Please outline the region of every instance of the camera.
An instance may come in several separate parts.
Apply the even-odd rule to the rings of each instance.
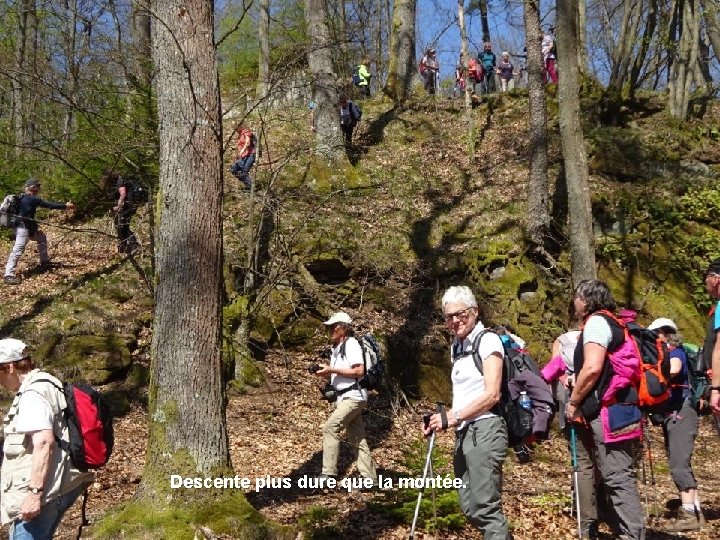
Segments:
[[[328,382],[320,391],[322,395],[322,398],[331,403],[335,402],[337,400],[338,396],[336,391],[332,384]]]
[[[316,373],[321,369],[322,369],[320,365],[318,364],[314,364],[308,367],[308,371],[310,374],[314,374]]]

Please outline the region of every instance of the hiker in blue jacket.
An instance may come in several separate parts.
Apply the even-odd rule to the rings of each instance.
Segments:
[[[353,132],[361,117],[362,113],[358,106],[352,101],[348,99],[347,95],[341,93],[339,100],[340,125],[343,133],[345,146],[348,147],[351,145]]]
[[[4,282],[9,285],[18,285],[22,280],[15,275],[16,266],[26,247],[29,240],[37,242],[41,270],[50,269],[51,264],[48,252],[46,235],[40,228],[35,218],[36,211],[39,207],[51,209],[64,209],[71,210],[75,208],[75,204],[71,201],[64,203],[45,201],[38,196],[41,186],[40,182],[34,178],[30,178],[25,182],[23,194],[20,199],[17,224],[15,230],[15,244],[6,264],[4,276]]]

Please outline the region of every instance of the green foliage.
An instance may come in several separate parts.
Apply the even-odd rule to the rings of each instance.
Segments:
[[[212,493],[195,502],[184,504],[177,500],[167,506],[155,505],[145,500],[128,503],[104,517],[95,527],[95,536],[102,539],[123,537],[136,539],[171,540],[193,539],[199,526],[208,527],[213,533],[241,538],[267,539],[282,538],[291,538],[295,535],[287,528],[282,528],[271,525],[247,501],[242,493],[230,490],[222,493]]]
[[[340,536],[340,531],[336,523],[337,517],[337,513],[335,509],[322,506],[311,506],[298,517],[298,527],[304,533],[304,537],[313,540],[331,540]]]
[[[424,493],[420,508],[418,522],[419,526],[429,531],[435,531],[460,530],[465,526],[466,520],[460,509],[457,490],[450,488],[440,488],[433,490],[427,488]],[[368,505],[373,511],[377,511],[386,515],[396,521],[408,524],[412,522],[419,492],[410,488],[386,493],[384,498],[376,501]],[[412,471],[418,471],[418,478],[424,469],[427,447],[423,442],[418,441],[412,445],[410,449],[405,455],[405,466]],[[448,470],[450,456],[440,451],[436,448],[433,449],[432,459],[434,475],[444,475],[444,471]]]

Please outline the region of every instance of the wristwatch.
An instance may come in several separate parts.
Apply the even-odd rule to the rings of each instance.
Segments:
[[[45,490],[41,487],[29,487],[29,492],[35,495],[42,493]]]
[[[720,385],[716,386],[711,386],[710,388],[711,390],[720,391]]]

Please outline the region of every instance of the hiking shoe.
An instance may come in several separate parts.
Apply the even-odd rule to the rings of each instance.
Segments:
[[[671,533],[678,532],[686,532],[700,530],[701,526],[700,520],[697,511],[690,512],[682,508],[679,508],[677,513],[677,517],[672,519],[671,521],[664,526],[664,530]]]
[[[523,464],[527,463],[531,461],[530,448],[526,445],[518,445],[514,447],[513,446],[513,450],[519,463]]]
[[[39,264],[39,268],[41,272],[45,272],[55,268],[59,268],[59,265],[50,261],[44,261]]]
[[[17,285],[21,283],[21,278],[20,278],[16,276],[4,276],[4,282],[9,285]]]

